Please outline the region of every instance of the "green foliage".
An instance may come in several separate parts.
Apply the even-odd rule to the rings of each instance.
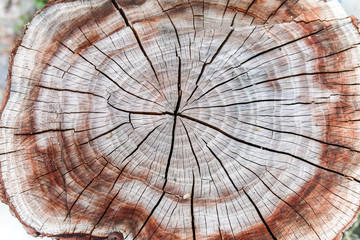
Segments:
[[[19,35],[20,35],[23,30],[24,25],[31,21],[32,17],[36,10],[39,10],[43,8],[49,0],[33,0],[33,8],[29,10],[25,10],[23,6],[20,1],[20,6],[19,8],[21,12],[23,12],[22,16],[21,14],[17,22],[13,25],[13,29],[14,29],[16,34]]]
[[[21,33],[24,26],[26,24],[31,21],[31,17],[26,15],[21,15],[19,19],[15,25],[12,27],[14,28],[15,32],[20,33]]]
[[[360,240],[360,215],[359,213],[358,218],[354,225],[346,232],[344,234],[343,240]]]
[[[49,0],[35,0],[34,4],[37,9],[42,9],[48,1]]]

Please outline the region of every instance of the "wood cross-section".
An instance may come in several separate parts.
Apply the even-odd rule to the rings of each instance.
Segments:
[[[0,196],[31,234],[59,239],[190,239],[194,240],[241,239],[340,239],[342,233],[355,221],[360,203],[360,87],[360,37],[357,19],[346,15],[337,2],[327,2],[323,0],[135,0],[58,0],[50,3],[34,17],[14,51],[11,60],[5,100],[1,108],[0,133]]]

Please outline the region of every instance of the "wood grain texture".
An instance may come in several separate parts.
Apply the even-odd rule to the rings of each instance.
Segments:
[[[35,16],[12,55],[6,98],[1,108],[0,139],[0,195],[31,234],[59,239],[289,239],[340,239],[342,234],[354,221],[360,205],[360,116],[359,112],[360,60],[360,37],[357,19],[346,15],[337,3],[320,0],[223,0],[215,1],[169,0],[60,0],[49,4]]]

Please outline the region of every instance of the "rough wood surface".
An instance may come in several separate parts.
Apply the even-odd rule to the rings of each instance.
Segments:
[[[0,177],[2,198],[31,234],[64,239],[339,239],[356,217],[360,202],[360,114],[359,109],[360,71],[360,37],[357,20],[346,15],[337,3],[318,0],[223,0],[216,1],[171,0],[64,0],[51,3],[38,13],[27,28],[12,57],[5,100],[1,108],[0,147]]]

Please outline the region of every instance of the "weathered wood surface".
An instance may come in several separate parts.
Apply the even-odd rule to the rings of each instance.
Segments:
[[[360,191],[359,99],[360,81],[360,38],[357,20],[346,15],[337,3],[320,0],[221,0],[217,1],[125,0],[63,0],[50,4],[36,16],[27,28],[12,57],[6,96],[2,109],[0,130],[2,198],[32,234],[67,239],[229,239],[340,239],[342,232],[352,224],[359,209]]]

